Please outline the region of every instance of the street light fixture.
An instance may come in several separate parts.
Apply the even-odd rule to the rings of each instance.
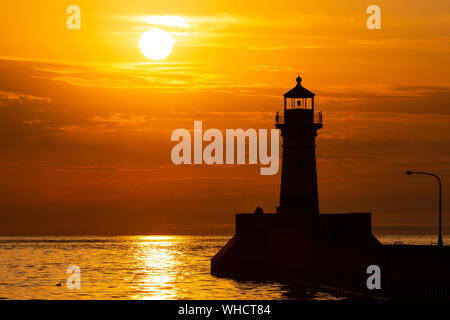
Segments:
[[[408,170],[406,173],[407,175],[418,174],[431,176],[437,179],[439,187],[439,233],[437,246],[441,247],[443,246],[442,233],[442,198],[441,196],[442,192],[441,181],[438,176],[432,173],[426,172],[416,172]]]

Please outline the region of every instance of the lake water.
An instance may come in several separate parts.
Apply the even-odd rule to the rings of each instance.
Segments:
[[[318,299],[342,299],[347,298],[334,293],[314,290],[307,287],[293,291],[285,285],[272,282],[238,282],[233,280],[216,278],[210,275],[210,259],[230,238],[230,236],[134,236],[90,237],[80,236],[78,237],[0,237],[0,299]],[[414,244],[429,244],[436,241],[435,236],[430,235],[398,234],[385,232],[377,237],[383,242],[390,243],[397,241]],[[66,285],[66,268],[71,265],[77,265],[81,270],[81,288],[69,290]],[[62,282],[61,286],[55,285]],[[450,239],[446,238],[447,244]]]

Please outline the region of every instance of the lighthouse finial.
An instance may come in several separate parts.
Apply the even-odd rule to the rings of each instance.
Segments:
[[[300,74],[298,71],[298,77],[296,78],[297,84],[297,86],[301,86],[302,77],[301,79]]]

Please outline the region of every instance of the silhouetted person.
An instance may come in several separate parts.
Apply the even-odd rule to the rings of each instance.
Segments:
[[[262,208],[258,206],[257,207],[254,212],[255,215],[263,215],[263,213],[264,213]]]

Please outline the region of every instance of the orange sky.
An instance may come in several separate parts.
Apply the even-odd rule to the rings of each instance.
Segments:
[[[34,2],[18,0],[0,2],[0,235],[19,234],[79,234],[209,232],[232,228],[236,212],[253,211],[258,204],[267,212],[273,212],[278,202],[280,176],[259,176],[259,166],[174,166],[170,160],[171,132],[178,128],[193,129],[193,120],[203,120],[203,128],[274,128],[274,113],[282,108],[282,94],[294,86],[297,72],[301,72],[304,86],[317,94],[316,109],[323,111],[325,124],[317,139],[318,171],[321,212],[371,211],[374,224],[436,224],[435,184],[427,177],[406,177],[405,169],[434,171],[444,180],[444,221],[450,225],[450,214],[447,203],[450,193],[446,183],[450,175],[450,66],[450,1],[376,1],[381,8],[382,30],[367,30],[366,1],[193,1],[46,1]],[[169,32],[176,41],[171,56],[159,62],[152,62],[143,56],[139,48],[140,35],[154,26]],[[66,9],[71,3],[81,7],[81,30],[68,30]],[[157,24],[162,21],[176,21],[172,26]],[[165,20],[160,16],[175,16]]]

